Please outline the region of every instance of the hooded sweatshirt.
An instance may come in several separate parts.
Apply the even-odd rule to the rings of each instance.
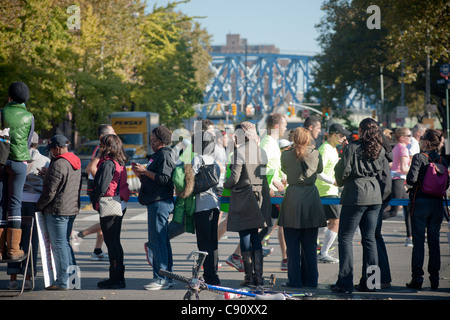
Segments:
[[[48,168],[50,163],[50,159],[42,154],[36,149],[29,149],[31,159],[28,163],[27,171],[27,175],[24,187],[22,201],[25,202],[37,202],[42,192],[43,188],[43,176],[41,176],[38,170],[44,167]]]
[[[44,178],[42,195],[37,203],[37,210],[41,211],[45,214],[51,214],[67,216],[71,215],[75,215],[79,212],[80,206],[81,174],[81,161],[76,155],[70,152],[67,152],[52,159],[48,170]]]

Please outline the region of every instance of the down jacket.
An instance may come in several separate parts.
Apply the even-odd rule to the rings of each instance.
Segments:
[[[64,216],[77,215],[80,208],[81,172],[81,161],[76,155],[70,152],[67,152],[57,157],[52,159],[49,167],[43,181],[43,191],[36,205],[38,211],[41,211],[45,214],[52,214]]]

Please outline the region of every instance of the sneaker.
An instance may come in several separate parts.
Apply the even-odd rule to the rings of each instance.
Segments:
[[[82,238],[78,237],[78,231],[72,231],[70,239],[71,244],[70,242],[72,248],[75,253],[80,251],[79,250],[80,246],[83,240]]]
[[[169,289],[169,284],[167,281],[163,280],[154,280],[148,284],[143,286],[144,289],[147,290],[153,291],[154,290],[165,290]]]
[[[268,256],[273,252],[273,248],[262,248],[263,253],[263,257],[267,257]]]
[[[149,246],[148,242],[147,241],[144,245],[144,247],[146,254],[147,262],[148,262],[151,267],[152,265],[153,255],[152,251]]]
[[[231,266],[235,268],[240,272],[244,272],[244,269],[242,260],[240,256],[233,254],[227,258],[226,263]]]
[[[288,269],[287,263],[287,259],[283,259],[281,263],[281,270],[283,271],[287,271]]]
[[[90,260],[93,261],[109,261],[109,255],[103,252],[99,254],[95,254],[94,251],[91,255]]]
[[[326,263],[335,264],[339,263],[339,261],[338,259],[333,257],[329,255],[323,255],[319,254],[317,257],[317,261],[321,263]]]
[[[405,247],[413,247],[413,244],[412,239],[408,238],[407,238],[405,242]]]

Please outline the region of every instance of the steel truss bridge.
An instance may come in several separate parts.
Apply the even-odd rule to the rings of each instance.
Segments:
[[[311,71],[314,62],[313,56],[303,55],[240,53],[233,54],[211,53],[212,58],[210,68],[214,76],[204,92],[204,104],[197,106],[199,112],[203,117],[220,116],[227,106],[237,104],[239,113],[245,113],[245,109],[249,104],[256,109],[256,113],[267,114],[273,111],[274,107],[289,103],[299,105],[302,101],[302,95],[309,91],[312,80]]]
[[[236,105],[238,120],[246,115],[248,105],[252,107],[255,114],[263,116],[272,113],[276,107],[291,105],[296,109],[305,109],[322,114],[317,109],[302,103],[304,95],[312,89],[311,85],[313,80],[312,71],[315,61],[313,55],[301,55],[262,53],[210,53],[212,57],[210,66],[213,76],[204,93],[204,103],[196,106],[197,114],[204,118],[224,118],[232,114],[231,105]],[[353,88],[349,88],[349,92],[343,107],[356,109],[365,108],[376,109],[367,97],[359,95]]]

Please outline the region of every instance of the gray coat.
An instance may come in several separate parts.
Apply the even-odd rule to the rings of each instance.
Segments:
[[[36,205],[38,211],[41,211],[46,214],[52,214],[66,216],[74,215],[78,214],[80,207],[81,173],[81,161],[77,156],[70,152],[66,152],[66,153],[56,158],[53,158],[43,181],[43,190],[41,196]]]
[[[322,227],[326,226],[326,219],[319,193],[315,184],[317,174],[322,172],[323,168],[322,159],[318,150],[312,146],[308,147],[304,160],[299,160],[296,156],[293,148],[283,152],[281,156],[281,169],[287,176],[288,185],[281,205],[280,214],[278,225],[285,227],[298,229],[309,228]]]
[[[237,232],[244,230],[266,227],[272,225],[271,218],[271,207],[269,189],[265,173],[267,163],[265,153],[253,140],[249,140],[234,151],[233,162],[230,166],[231,173],[224,183],[224,188],[230,189],[230,201],[227,226],[227,230]]]

